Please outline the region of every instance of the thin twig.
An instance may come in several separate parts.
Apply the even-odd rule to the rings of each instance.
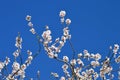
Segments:
[[[73,60],[75,58],[75,54],[76,52],[74,48],[70,39],[68,39],[68,41],[72,50],[73,54]]]

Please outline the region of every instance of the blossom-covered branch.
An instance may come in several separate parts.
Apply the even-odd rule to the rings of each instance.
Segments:
[[[63,34],[62,36],[58,38],[57,37],[55,41],[52,40],[51,32],[52,33],[48,26],[46,26],[45,30],[42,35],[40,41],[43,45],[44,49],[47,53],[48,57],[52,59],[56,59],[58,61],[63,62],[62,68],[65,75],[61,77],[56,73],[52,72],[51,71],[51,75],[55,77],[55,78],[59,78],[60,77],[60,80],[96,80],[100,78],[104,80],[109,79],[111,80],[114,79],[114,75],[113,74],[115,70],[113,69],[112,65],[113,63],[111,62],[114,62],[114,64],[119,65],[120,61],[120,56],[118,51],[119,49],[119,45],[117,44],[114,45],[114,48],[110,47],[110,52],[106,57],[105,59],[101,60],[102,55],[99,53],[94,54],[89,52],[87,51],[89,50],[85,50],[81,53],[76,54],[75,50],[71,41],[70,42],[71,36],[69,32],[69,26],[71,22],[70,18],[65,20],[66,12],[62,10],[59,15],[60,16],[60,20],[63,26]],[[73,52],[72,58],[71,59],[67,56],[63,56],[63,59],[60,59],[58,56],[60,52],[62,47],[63,47],[66,42],[67,41],[69,42]],[[29,25],[31,29],[29,30],[33,33],[31,34],[36,34],[36,32],[31,21],[27,24]],[[117,70],[118,72],[118,79],[120,80],[120,68],[119,66]],[[26,17],[28,21],[31,19],[31,16],[28,16]],[[87,60],[87,65],[86,63]],[[77,54],[77,58],[76,56]]]
[[[34,54],[29,50],[25,51],[28,55],[26,60],[24,62],[23,59],[22,54],[21,52],[23,47],[22,46],[22,41],[23,41],[21,36],[19,32],[18,35],[16,38],[16,40],[15,45],[17,49],[15,50],[13,54],[14,58],[14,61],[12,61],[12,65],[11,67],[12,71],[11,72],[8,70],[8,66],[10,62],[10,58],[6,57],[6,59],[5,60],[0,62],[0,80],[23,80],[26,78],[27,78],[25,70],[27,69],[27,68],[32,62],[40,52],[41,50],[41,43],[49,58],[63,63],[63,65],[61,65],[62,70],[64,74],[65,75],[61,76],[58,73],[60,72],[51,72],[51,76],[52,76],[57,79],[64,80],[100,80],[98,79],[107,80],[113,80],[114,78],[114,73],[116,73],[117,71],[118,80],[120,80],[120,59],[119,50],[119,46],[118,44],[114,44],[114,47],[110,46],[108,55],[106,55],[105,59],[101,58],[104,57],[99,53],[92,53],[87,50],[83,50],[83,52],[77,53],[71,41],[71,36],[69,27],[71,23],[71,21],[68,17],[66,20],[66,13],[63,9],[59,14],[61,23],[63,28],[63,31],[62,36],[59,37],[54,40],[53,39],[51,33],[52,35],[52,31],[50,30],[49,26],[45,26],[45,29],[41,35],[39,35],[35,29],[33,24],[31,20],[33,18],[29,15],[27,15],[26,18],[28,25],[30,29],[29,31],[34,35],[36,36],[38,44],[38,50]],[[61,59],[59,56],[61,52],[62,48],[63,48],[67,41],[68,41],[69,45],[71,48],[72,49],[71,54],[72,58],[69,58],[65,53]],[[40,72],[38,69],[37,74],[37,80],[40,80]],[[114,65],[118,65],[116,69],[112,66]],[[28,78],[28,80],[35,80],[32,78]],[[18,61],[18,57],[19,59],[21,61]]]

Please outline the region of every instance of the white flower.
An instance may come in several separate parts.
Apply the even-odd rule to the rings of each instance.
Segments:
[[[85,58],[89,58],[90,57],[90,53],[85,53],[84,56]]]
[[[71,35],[68,35],[68,39],[71,39]]]
[[[48,29],[46,32],[46,35],[50,35],[51,33],[50,29],[49,31]]]
[[[107,66],[109,64],[110,60],[111,59],[107,57],[105,61],[103,62],[104,66]]]
[[[91,61],[91,65],[95,68],[95,67],[100,65],[101,64],[97,61]]]
[[[19,56],[19,52],[17,51],[16,50],[13,54],[14,57],[18,57]]]
[[[31,20],[31,16],[29,15],[27,15],[26,18],[27,21],[30,21]]]
[[[17,35],[16,40],[15,46],[18,48],[22,48],[22,38],[18,36]]]
[[[114,44],[114,48],[117,49],[119,49],[119,45],[118,44]]]
[[[82,57],[82,53],[79,53],[78,56],[78,58],[81,58]]]
[[[4,63],[2,62],[0,62],[0,73],[3,68],[4,66]]]
[[[51,49],[53,50],[57,47],[55,45],[51,45]]]
[[[76,60],[74,59],[73,58],[70,62],[71,65],[76,65]]]
[[[59,41],[61,47],[64,46],[64,42],[63,41]]]
[[[60,12],[59,16],[62,17],[63,17],[67,14],[66,13],[65,11],[60,11]]]
[[[96,71],[93,76],[95,80],[99,77],[98,73]]]
[[[57,58],[58,56],[58,54],[54,54],[54,57]]]
[[[48,53],[49,58],[54,58],[54,53],[50,52],[51,53]]]
[[[60,38],[56,38],[55,42],[57,42],[55,43],[59,42]]]
[[[20,64],[16,62],[14,62],[12,66],[14,70],[16,70],[20,69]]]
[[[26,65],[24,63],[22,66],[21,64],[21,69],[24,70],[26,69]]]
[[[29,22],[28,25],[29,27],[33,27],[33,26],[32,22]]]
[[[69,35],[69,31],[67,26],[66,28],[63,29],[63,33],[64,31],[63,35],[66,37],[70,36]]]
[[[21,39],[18,35],[18,37],[16,37],[16,42],[20,44],[22,41],[22,37]]]
[[[61,80],[66,80],[65,77],[62,76],[60,79]]]
[[[101,72],[105,74],[111,72],[113,68],[111,66],[107,67],[109,66],[104,66],[103,68],[102,66]]]
[[[82,74],[83,76],[87,76],[86,72],[83,71]]]
[[[66,41],[66,37],[64,36],[62,36],[61,39],[65,44]]]
[[[47,31],[49,28],[49,26],[44,27],[46,28]]]
[[[94,73],[94,69],[90,68],[89,71],[90,74],[93,74]]]
[[[67,56],[63,56],[63,61],[65,62],[69,62],[69,58]]]
[[[66,21],[66,25],[67,23],[68,25],[72,22],[71,21],[70,19],[66,19],[65,23]]]
[[[84,64],[82,60],[81,59],[77,59],[78,64],[82,66],[84,66]]]
[[[83,53],[86,54],[88,53],[88,50],[84,50]]]
[[[68,65],[66,64],[65,63],[62,67],[63,70],[67,70],[68,69]]]
[[[111,51],[112,47],[112,46],[110,46],[109,48]]]
[[[113,53],[116,54],[117,54],[117,52],[119,49],[119,45],[118,44],[114,44],[114,46]]]
[[[89,54],[88,50],[85,50],[83,51],[84,55],[85,58],[89,58],[90,56],[90,52]]]
[[[52,39],[52,36],[48,36],[47,39],[49,41],[53,40]]]
[[[50,42],[52,38],[51,34],[50,36],[51,32],[50,30],[47,30],[43,32],[42,36],[45,41]]]
[[[75,74],[76,73],[79,73],[80,72],[80,68],[78,67],[74,69]]]
[[[7,66],[10,61],[10,58],[6,57],[6,60],[4,62],[5,66],[6,64]]]
[[[65,19],[63,18],[61,18],[61,23],[64,23]]]
[[[120,56],[119,56],[114,60],[118,63],[120,62]]]
[[[30,61],[34,58],[31,56],[30,56],[28,57],[28,61]]]
[[[18,75],[20,75],[20,76],[23,80],[25,77],[25,71],[23,70],[19,70]]]
[[[94,57],[95,59],[96,60],[102,59],[101,58],[101,56],[98,52],[97,55],[96,53]]]
[[[95,55],[96,54],[91,54],[90,57],[94,59]]]
[[[60,77],[59,76],[57,73],[51,72],[51,75],[55,77],[56,78]]]
[[[30,32],[32,32],[32,34],[35,34],[36,33],[34,28],[32,28],[31,27]]]
[[[32,54],[33,53],[29,50],[27,50],[28,55],[31,56]]]

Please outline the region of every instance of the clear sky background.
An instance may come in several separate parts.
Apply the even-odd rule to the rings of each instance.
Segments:
[[[60,24],[59,12],[64,9],[67,13],[67,14],[66,18],[70,18],[72,20],[72,24],[70,26],[70,33],[72,34],[72,38],[71,40],[75,49],[77,53],[81,52],[85,49],[89,50],[89,52],[95,53],[99,52],[104,58],[107,53],[108,53],[110,45],[114,45],[116,43],[120,44],[120,0],[0,0],[0,59],[2,62],[5,58],[5,56],[7,56],[11,58],[13,58],[12,54],[16,49],[14,45],[15,43],[15,36],[16,38],[18,32],[20,32],[23,39],[23,51],[22,55],[24,59],[24,61],[27,57],[26,53],[27,49],[31,50],[34,53],[37,49],[37,42],[35,36],[32,35],[29,31],[29,26],[28,28],[27,23],[25,20],[26,15],[28,14],[32,16],[32,21],[35,27],[36,30],[40,35],[44,29],[45,25],[48,25],[52,31],[52,35],[54,36],[53,40],[54,39],[62,35],[62,28]],[[26,76],[31,77],[36,77],[36,73],[39,69],[41,73],[41,80],[52,80],[50,77],[50,72],[57,72],[61,74],[59,75],[63,75],[61,67],[62,65],[61,63],[51,59],[49,59],[42,47],[42,50],[40,54],[33,62],[26,71]],[[66,55],[71,56],[72,54],[69,44],[67,43],[62,50],[61,54],[60,52],[60,56],[62,59],[62,56]]]

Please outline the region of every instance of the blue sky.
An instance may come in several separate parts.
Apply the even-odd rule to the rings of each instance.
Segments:
[[[32,21],[38,33],[41,34],[44,29],[45,24],[46,25],[50,26],[51,31],[52,29],[52,34],[54,38],[59,37],[62,33],[62,28],[60,24],[59,17],[59,11],[64,10],[68,13],[67,14],[66,18],[70,18],[72,20],[72,24],[70,26],[70,33],[72,34],[72,38],[71,40],[75,49],[77,53],[81,52],[85,49],[89,50],[91,52],[95,53],[100,52],[103,57],[107,55],[109,46],[114,44],[116,43],[120,44],[120,1],[118,0],[58,0],[60,1],[55,0],[49,1],[51,0],[19,0],[21,1],[15,0],[1,0],[0,3],[0,37],[0,60],[2,60],[2,62],[6,55],[7,56],[11,58],[13,57],[12,54],[16,49],[14,46],[15,42],[15,36],[16,38],[18,32],[20,32],[23,39],[23,53],[22,53],[24,60],[27,56],[26,55],[26,50],[28,49],[34,52],[36,51],[37,47],[37,42],[35,36],[32,35],[29,31],[29,26],[28,28],[27,23],[25,20],[26,15],[28,14],[32,16]],[[33,62],[27,70],[27,76],[36,77],[36,71],[39,70],[41,71],[41,80],[50,80],[50,73],[51,71],[60,73],[60,75],[62,75],[61,71],[62,71],[61,67],[61,63],[54,60],[49,59],[42,47],[42,50],[40,54]],[[60,58],[64,55],[66,55],[71,56],[72,54],[71,50],[68,43],[67,43],[60,54]]]

